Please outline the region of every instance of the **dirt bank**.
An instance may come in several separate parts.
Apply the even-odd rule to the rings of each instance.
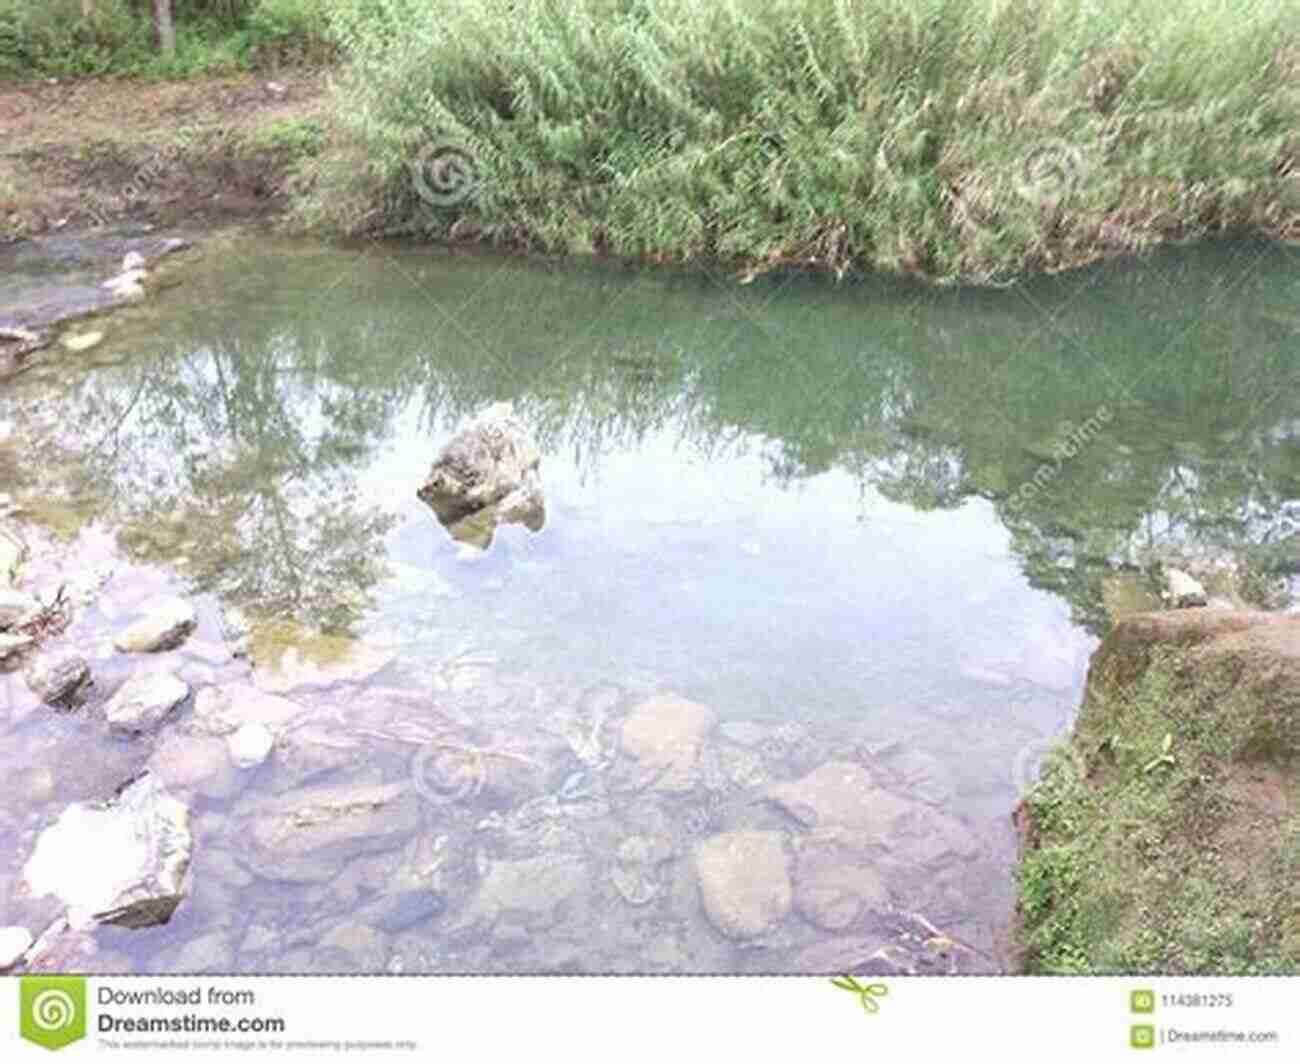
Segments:
[[[0,82],[0,239],[14,239],[66,229],[83,229],[124,220],[196,225],[279,213],[288,203],[288,186],[295,164],[318,148],[324,137],[321,121],[325,74],[289,73],[274,81],[252,75],[162,83],[101,79]]]
[[[1020,946],[1024,969],[1030,973],[1294,974],[1300,970],[1300,617],[1258,611],[1192,609],[1127,617],[1116,625],[1093,656],[1085,701],[1073,737],[1051,762],[1016,816],[1026,846],[1020,871]]]

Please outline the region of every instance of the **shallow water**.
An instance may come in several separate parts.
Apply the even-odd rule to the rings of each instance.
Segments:
[[[24,580],[48,586],[95,563],[117,567],[61,639],[99,652],[93,701],[79,716],[37,711],[10,676],[10,725],[0,747],[7,773],[54,773],[7,795],[2,873],[12,889],[35,836],[69,800],[107,796],[163,739],[108,740],[93,711],[137,663],[110,650],[111,637],[154,592],[171,587],[196,596],[208,658],[168,651],[196,689],[241,678],[248,666],[220,652],[219,603],[361,639],[377,665],[298,685],[273,667],[291,629],[255,646],[254,680],[311,710],[310,729],[285,735],[269,763],[183,790],[197,818],[193,893],[165,928],[101,931],[97,965],[138,970],[785,971],[848,967],[879,946],[911,942],[896,913],[914,911],[973,946],[950,969],[994,971],[1014,900],[1011,810],[1051,741],[1068,728],[1117,587],[1142,597],[1142,567],[1157,558],[1232,559],[1250,573],[1249,588],[1271,596],[1300,565],[1293,524],[1300,507],[1300,251],[1245,243],[1171,251],[997,291],[933,291],[886,279],[837,286],[804,277],[768,277],[743,287],[726,278],[366,245],[352,250],[251,238],[215,241],[180,270],[184,284],[113,318],[102,346],[31,369],[0,397],[0,419],[16,426],[0,469],[28,516],[78,534],[68,572],[36,565]],[[739,828],[774,831],[798,851],[808,832],[768,799],[767,786],[803,776],[828,760],[860,763],[886,791],[916,805],[878,852],[890,910],[836,931],[813,925],[800,903],[776,925],[749,941],[721,936],[701,911],[692,855],[702,839]],[[546,527],[503,526],[482,556],[455,542],[414,494],[433,457],[465,416],[509,398],[541,446]],[[286,882],[246,854],[249,826],[275,794],[416,778],[418,825],[357,849],[310,879]],[[697,786],[681,795],[620,786],[619,727],[636,704],[665,691],[712,707],[722,725],[705,744]],[[426,780],[432,728],[543,766],[539,786],[439,802]],[[437,911],[407,921],[383,908],[397,881],[419,864],[439,867]],[[669,855],[649,866],[617,856],[629,836],[659,839]],[[934,846],[936,816],[961,842]],[[515,880],[545,881],[540,901]]]

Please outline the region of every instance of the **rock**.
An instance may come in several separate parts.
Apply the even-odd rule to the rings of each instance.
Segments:
[[[31,636],[6,633],[0,633],[0,662],[5,659],[33,645],[35,641]]]
[[[241,834],[248,844],[240,855],[247,867],[264,878],[277,881],[324,882],[336,874],[347,861],[360,854],[379,852],[397,847],[419,826],[418,800],[408,783],[312,788],[269,799],[256,799],[236,812],[244,824]]]
[[[185,876],[191,862],[192,848],[188,808],[168,793],[155,777],[147,773],[127,785],[108,803],[68,805],[56,823],[42,832],[23,871],[25,885],[32,895],[54,894],[68,907],[68,921],[73,928],[105,922],[133,928],[166,923],[185,894]]]
[[[352,973],[358,972],[375,973],[383,971],[388,958],[389,947],[386,935],[364,923],[350,921],[335,926],[322,936],[318,944],[321,950],[338,954],[343,963],[340,970]]]
[[[631,771],[637,781],[658,791],[679,792],[691,790],[697,782],[697,767],[702,743],[716,723],[716,714],[709,707],[671,695],[651,697],[634,708],[623,723],[619,748],[631,761]]]
[[[234,950],[227,932],[218,928],[184,944],[171,960],[168,966],[169,974],[227,973],[234,968]]]
[[[64,348],[75,353],[83,352],[91,349],[103,341],[105,334],[101,331],[90,331],[90,332],[65,335],[61,341]]]
[[[840,827],[854,834],[858,844],[890,845],[900,823],[912,807],[910,803],[880,788],[866,768],[854,762],[827,762],[800,779],[773,785],[764,794],[807,828]]]
[[[188,685],[167,669],[151,669],[134,673],[105,706],[105,717],[112,728],[122,732],[137,733],[151,730],[163,721],[190,694]]]
[[[235,657],[247,657],[249,650],[251,631],[251,625],[246,615],[238,607],[227,606],[222,609],[220,621],[223,636],[230,645],[231,654]]]
[[[722,738],[743,747],[750,748],[758,746],[772,729],[752,721],[728,721],[719,725],[719,733]]]
[[[24,956],[33,943],[33,936],[26,927],[9,926],[0,928],[0,971],[5,971],[15,966]]]
[[[416,495],[434,511],[440,523],[449,528],[489,507],[498,506],[486,531],[487,542],[491,540],[491,527],[497,520],[518,521],[539,529],[545,516],[537,470],[541,459],[532,437],[509,403],[494,404],[463,425],[441,452]],[[459,541],[479,543],[483,536],[482,528],[477,536],[456,536]]]
[[[292,692],[331,687],[343,683],[363,683],[392,663],[396,656],[395,651],[352,641],[345,653],[336,658],[322,662],[311,660],[296,647],[290,646],[275,663],[257,661],[254,681],[261,690],[280,695]]]
[[[706,915],[717,930],[731,938],[751,938],[772,930],[790,911],[793,899],[789,859],[782,834],[774,831],[740,831],[716,835],[697,844],[694,853],[695,868]]]
[[[79,655],[67,652],[60,654],[46,654],[36,659],[26,670],[25,677],[29,689],[44,703],[53,706],[69,705],[74,703],[82,691],[91,681],[90,668],[85,659]]]
[[[888,911],[890,902],[888,890],[868,855],[854,846],[842,832],[833,829],[815,833],[801,841],[796,862],[794,904],[801,915],[815,925],[829,931],[840,932],[861,923],[870,915]]]
[[[176,789],[194,788],[217,777],[230,766],[225,744],[218,738],[170,733],[160,741],[149,762],[149,768],[165,786]]]
[[[0,588],[0,629],[8,629],[34,616],[41,608],[41,603],[33,597],[11,588]]]
[[[146,261],[143,255],[137,251],[131,251],[126,254],[123,259],[121,269],[123,273],[128,273],[132,271],[143,270],[146,265]]]
[[[465,927],[507,916],[533,930],[541,930],[554,925],[559,905],[571,900],[582,891],[589,881],[587,865],[583,858],[572,854],[545,854],[537,857],[515,861],[494,861],[490,863],[478,892],[457,926]]]
[[[273,750],[271,759],[274,767],[271,789],[277,793],[295,789],[310,780],[343,769],[357,770],[365,765],[365,746],[355,734],[308,721],[282,734]]]
[[[309,714],[310,710],[298,703],[274,694],[268,694],[249,684],[233,683],[218,687],[203,688],[196,697],[192,726],[211,735],[224,736],[237,731],[247,725],[259,725],[274,735],[290,727],[295,721]]]
[[[144,615],[115,639],[115,647],[121,652],[153,652],[178,647],[196,627],[197,620],[192,605],[179,597],[168,597],[156,601],[148,606]]]
[[[1166,568],[1165,573],[1167,588],[1166,596],[1175,608],[1206,606],[1207,596],[1204,587],[1188,573],[1176,568]]]
[[[247,722],[226,736],[230,757],[236,766],[242,769],[250,768],[262,763],[269,756],[274,744],[274,736],[265,724],[258,722]]]

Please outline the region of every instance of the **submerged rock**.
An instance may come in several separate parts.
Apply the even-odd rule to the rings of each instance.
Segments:
[[[250,768],[262,763],[269,756],[274,744],[274,736],[265,724],[258,722],[246,722],[226,737],[231,759],[237,767],[243,769]]]
[[[126,786],[110,802],[95,804],[74,803],[66,808],[58,821],[39,836],[34,851],[23,870],[24,882],[32,895],[55,895],[68,907],[68,922],[74,929],[102,922],[137,928],[167,922],[185,894],[185,876],[191,861],[193,840],[189,829],[189,808],[168,793],[154,775],[146,773]]]
[[[765,792],[768,798],[807,828],[839,827],[855,833],[863,843],[887,845],[896,833],[896,826],[912,807],[910,803],[880,788],[866,768],[859,764],[847,761],[826,763],[800,779],[774,785]]]
[[[840,831],[816,832],[801,842],[796,862],[795,881],[795,905],[801,915],[815,925],[829,931],[840,932],[860,924],[870,915],[887,912],[891,906],[888,891],[870,856],[855,846]]]
[[[555,924],[557,907],[579,894],[590,880],[585,859],[573,854],[544,854],[523,860],[490,862],[478,892],[458,923],[462,927],[493,921],[507,914],[531,930],[540,930]]]
[[[189,696],[190,689],[186,683],[167,669],[151,669],[134,673],[105,706],[105,716],[110,726],[119,731],[137,733],[152,730]]]
[[[240,858],[255,873],[266,879],[303,882],[324,882],[337,873],[347,861],[358,855],[389,850],[401,844],[419,826],[418,801],[410,785],[404,782],[376,785],[313,788],[270,799],[257,799],[237,812],[244,822],[243,835],[248,843]]]
[[[24,675],[28,686],[43,703],[54,706],[68,705],[74,702],[85,686],[91,683],[90,667],[82,656],[70,653],[45,655],[32,662]]]
[[[774,831],[739,831],[714,836],[697,844],[694,854],[695,868],[706,915],[717,930],[730,938],[747,938],[761,935],[775,927],[790,911],[793,899],[789,859],[782,834]]]
[[[211,735],[224,736],[237,731],[246,725],[261,725],[273,734],[289,727],[293,722],[309,713],[308,709],[298,703],[274,694],[268,694],[249,684],[233,683],[218,687],[203,688],[196,697],[192,726]]]
[[[192,605],[179,597],[167,597],[151,604],[144,615],[115,639],[115,647],[122,652],[154,652],[179,646],[196,627],[197,620]]]
[[[629,759],[621,768],[623,774],[631,777],[626,789],[649,786],[658,791],[682,792],[691,790],[697,782],[700,753],[703,742],[716,723],[716,715],[710,707],[672,695],[662,695],[648,699],[634,708],[624,722],[620,742],[621,753]]]
[[[538,474],[540,455],[533,439],[509,403],[495,403],[462,426],[439,455],[416,495],[431,508],[444,526],[452,530],[458,540],[486,547],[492,538],[492,531],[498,521],[523,523],[535,532],[544,523],[544,505]]]

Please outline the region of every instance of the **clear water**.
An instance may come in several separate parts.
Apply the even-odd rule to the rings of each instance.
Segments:
[[[367,245],[349,249],[248,237],[213,241],[178,272],[183,284],[109,321],[107,341],[85,355],[59,355],[10,384],[0,404],[16,435],[0,447],[0,473],[29,515],[77,533],[68,562],[41,562],[26,579],[49,584],[106,563],[115,571],[61,639],[99,653],[93,702],[77,715],[36,710],[14,672],[0,763],[21,782],[4,799],[3,887],[14,919],[33,919],[17,885],[35,836],[69,800],[106,796],[162,739],[109,739],[93,711],[138,662],[108,652],[108,639],[156,591],[180,589],[200,605],[200,643],[220,643],[219,604],[356,638],[382,653],[378,672],[290,690],[263,650],[252,676],[313,710],[319,730],[353,751],[309,775],[283,753],[217,787],[183,789],[197,819],[193,893],[164,928],[101,931],[92,965],[106,970],[801,971],[856,964],[877,945],[909,946],[899,912],[914,912],[973,947],[951,961],[955,971],[997,970],[1014,901],[1012,809],[1051,741],[1069,729],[1114,588],[1156,557],[1235,560],[1265,592],[1300,568],[1293,527],[1300,500],[1300,251],[1245,243],[1171,251],[997,291],[938,291],[885,279],[842,285],[784,275],[741,286],[727,278]],[[765,798],[765,787],[834,759],[861,762],[890,791],[948,817],[968,844],[920,860],[924,839],[899,837],[879,862],[892,910],[834,932],[794,911],[754,941],[723,937],[702,913],[692,854],[702,838],[741,827],[778,831],[795,847],[807,832]],[[418,827],[370,846],[310,882],[283,882],[243,863],[257,804],[302,788],[411,780],[431,724],[544,764],[543,793],[595,791],[596,806],[563,801],[540,835],[520,819],[527,795],[419,803]],[[502,526],[486,555],[470,558],[414,495],[433,458],[465,416],[509,399],[538,438],[548,518],[541,532]],[[761,733],[755,782],[704,780],[688,795],[617,791],[611,769],[565,752],[565,720],[605,726],[598,740],[612,757],[624,714],[648,696],[666,691],[712,707],[723,725],[707,745],[729,764]],[[407,866],[433,853],[445,864],[437,911],[410,922],[370,919]],[[554,860],[579,872],[533,913],[502,902],[502,863]],[[653,868],[654,900],[635,905],[617,890],[620,845],[631,834],[660,839],[673,855]],[[203,663],[183,649],[165,654],[199,686],[242,678],[244,663]]]

